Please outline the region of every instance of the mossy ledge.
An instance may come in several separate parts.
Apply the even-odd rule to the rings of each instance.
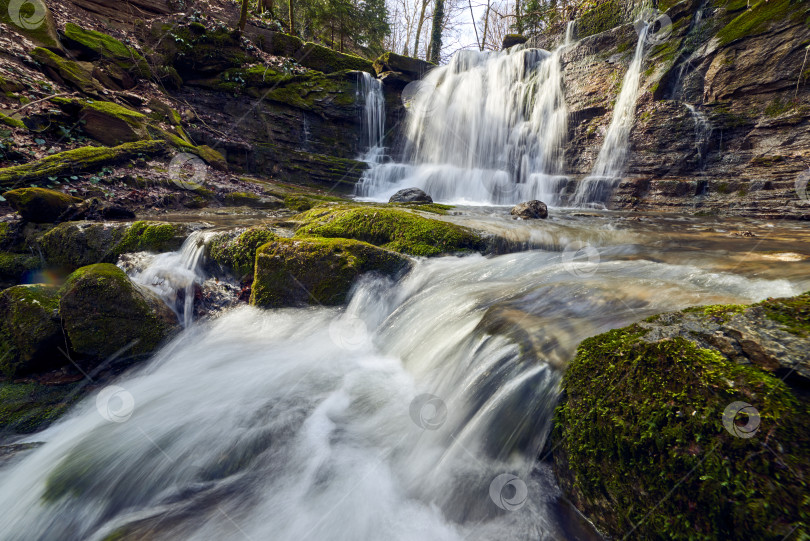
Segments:
[[[563,397],[556,413],[552,437],[555,470],[563,491],[604,533],[617,538],[640,539],[781,539],[792,533],[800,540],[809,534],[806,478],[810,472],[810,408],[804,393],[795,393],[780,378],[754,364],[738,364],[716,349],[703,348],[682,335],[655,340],[656,325],[680,326],[680,317],[699,317],[715,325],[757,315],[763,307],[721,306],[695,308],[680,313],[652,318],[647,322],[615,330],[584,340],[563,379]],[[743,438],[732,434],[735,425],[724,426],[724,412],[736,400],[755,406],[760,422],[753,437]],[[791,305],[791,300],[766,301],[769,308],[785,320],[796,321],[796,304],[801,304],[806,319],[807,297]]]
[[[111,148],[91,146],[74,149],[59,153],[25,164],[0,169],[0,187],[12,187],[21,182],[30,182],[43,179],[52,176],[58,176],[68,173],[78,173],[89,172],[111,164],[119,163],[141,155],[152,156],[162,154],[167,151],[167,143],[162,140],[146,140],[128,143]]]
[[[316,207],[293,218],[301,224],[296,232],[296,237],[311,236],[347,238],[360,240],[394,251],[416,256],[434,256],[453,253],[466,253],[485,250],[486,244],[482,237],[473,231],[466,228],[438,220],[423,217],[405,210],[387,208],[345,205],[327,205]]]

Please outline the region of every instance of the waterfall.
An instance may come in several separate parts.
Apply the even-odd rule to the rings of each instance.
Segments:
[[[575,206],[584,206],[590,204],[600,204],[606,202],[624,171],[629,151],[629,135],[634,123],[636,106],[640,81],[640,75],[648,29],[648,25],[644,24],[640,29],[633,59],[624,77],[621,90],[614,107],[612,119],[591,174],[578,185],[573,202]]]
[[[363,120],[363,132],[365,140],[366,150],[360,159],[371,163],[377,163],[381,158],[383,151],[383,145],[385,126],[385,101],[381,82],[366,72],[360,72],[358,76],[358,102],[363,104],[362,116]]]
[[[208,232],[197,231],[191,233],[178,251],[160,254],[150,258],[141,268],[136,268],[130,271],[130,278],[135,282],[148,288],[156,293],[176,313],[181,324],[185,327],[191,324],[193,320],[195,289],[201,287],[204,278],[199,266],[205,250],[205,242],[212,233]]]
[[[567,128],[567,110],[563,94],[560,59],[561,47],[552,53],[542,50],[517,46],[501,52],[460,51],[447,66],[432,69],[420,83],[419,89],[409,104],[405,130],[405,160],[401,163],[377,163],[367,170],[357,188],[357,195],[372,200],[387,200],[390,195],[402,188],[419,187],[441,202],[477,204],[511,204],[528,199],[541,199],[552,205],[558,204],[567,179],[562,176],[564,146]]]
[[[698,158],[702,166],[705,157],[706,148],[709,143],[713,129],[710,122],[703,111],[688,103],[684,103],[694,122],[695,144],[695,149],[698,155]]]
[[[566,26],[566,29],[564,41],[564,45],[571,45],[574,41],[574,35],[576,20],[569,20]]]

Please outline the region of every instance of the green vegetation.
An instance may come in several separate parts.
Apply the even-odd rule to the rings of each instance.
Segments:
[[[311,236],[349,238],[364,241],[394,251],[417,256],[435,256],[443,254],[485,250],[485,242],[480,236],[468,229],[442,221],[426,218],[404,210],[376,207],[364,207],[348,205],[316,207],[295,217],[301,224],[296,233],[296,237]]]
[[[128,228],[121,241],[113,250],[117,254],[141,251],[164,252],[178,248],[183,239],[182,234],[174,225],[165,223],[138,221]]]
[[[60,46],[53,18],[45,3],[41,4],[46,10],[41,25],[28,23],[34,16],[38,6],[32,2],[13,2],[9,0],[0,0],[0,22],[4,23],[9,30],[25,36],[37,45],[51,49],[58,50]],[[14,11],[9,8],[13,5],[20,10],[12,17]]]
[[[782,20],[789,16],[801,17],[805,10],[805,3],[797,0],[761,0],[749,9],[745,10],[717,33],[717,37],[721,45],[727,45],[737,40],[756,35],[766,30],[772,22]]]
[[[646,330],[634,325],[584,340],[563,379],[564,399],[557,411],[554,439],[560,446],[555,452],[555,463],[568,465],[569,471],[558,471],[563,488],[597,525],[612,536],[641,539],[711,540],[738,537],[742,531],[748,539],[779,539],[794,531],[800,538],[807,533],[807,490],[802,478],[808,475],[807,455],[810,450],[810,428],[807,403],[799,403],[782,381],[753,366],[738,365],[712,350],[701,349],[682,337],[649,343],[641,339]],[[725,407],[737,400],[754,404],[762,419],[758,435],[749,439],[732,436],[721,424]]]
[[[253,275],[257,248],[275,239],[276,235],[270,230],[260,227],[253,227],[236,236],[225,234],[215,237],[208,245],[208,256],[212,261],[231,272],[238,278],[249,277]]]
[[[776,117],[792,109],[793,109],[794,105],[788,101],[783,101],[779,98],[775,98],[772,102],[768,104],[764,111],[765,115],[769,117]]]
[[[74,86],[82,92],[93,93],[102,89],[100,85],[93,80],[92,74],[81,65],[74,61],[65,59],[45,48],[36,48],[29,53],[32,58],[42,65],[54,70],[64,81]]]
[[[22,129],[26,128],[25,124],[20,120],[16,119],[0,113],[0,124],[2,124],[13,128]]]
[[[81,397],[77,392],[83,384],[79,383],[63,385],[42,385],[34,383],[16,383],[0,382],[0,432],[24,434],[38,431],[43,429],[67,411],[70,406]]]
[[[724,323],[731,319],[736,314],[742,313],[748,307],[745,305],[730,305],[715,305],[691,307],[682,311],[687,313],[692,312],[705,314],[705,315],[710,317],[715,323]]]
[[[0,285],[4,286],[17,284],[27,273],[40,268],[42,264],[39,257],[29,254],[8,253],[0,251]]]
[[[770,298],[756,305],[763,309],[767,317],[785,326],[789,332],[801,336],[810,336],[810,292],[803,293],[805,294],[790,298]]]
[[[66,23],[64,34],[68,44],[105,59],[124,69],[131,70],[135,68],[144,76],[148,76],[149,72],[145,59],[136,51],[115,38],[100,32],[84,29],[72,23]]]
[[[305,43],[301,49],[296,53],[296,57],[301,65],[325,73],[331,73],[346,70],[353,70],[364,71],[377,75],[373,67],[372,61],[366,59],[358,56],[338,52],[326,47],[313,43]]]
[[[62,152],[25,164],[0,169],[0,186],[12,186],[19,182],[29,182],[44,179],[50,176],[58,176],[68,173],[88,172],[99,169],[103,166],[122,162],[140,155],[157,155],[166,152],[167,146],[164,140],[148,140],[126,143],[112,148],[88,146]]]
[[[8,378],[37,371],[59,368],[64,362],[64,358],[58,353],[57,346],[65,345],[57,312],[59,303],[58,287],[43,285],[18,285],[0,292],[0,310],[4,315],[0,325],[0,374]]]
[[[255,272],[252,288],[251,304],[260,307],[273,307],[296,306],[311,304],[326,305],[337,305],[344,302],[354,280],[361,274],[372,271],[388,274],[395,274],[409,265],[407,258],[395,253],[358,240],[311,238],[278,238],[259,248],[256,255]]]
[[[620,3],[616,0],[609,0],[604,2],[596,4],[593,8],[583,13],[577,23],[577,33],[579,38],[582,38],[603,32],[622,23],[622,12]]]
[[[3,193],[3,195],[14,209],[21,215],[24,220],[40,223],[51,223],[69,218],[72,207],[83,200],[61,192],[42,188],[20,188]]]

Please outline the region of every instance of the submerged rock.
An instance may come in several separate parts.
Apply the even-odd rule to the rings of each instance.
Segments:
[[[65,343],[62,333],[58,311],[59,305],[59,287],[44,285],[18,285],[0,292],[0,313],[5,314],[0,322],[0,373],[6,377],[13,377],[38,371],[54,369],[64,364],[65,359],[57,348]]]
[[[142,358],[155,350],[158,345],[178,329],[177,316],[155,294],[134,284],[123,271],[114,265],[101,263],[81,268],[71,274],[62,289],[59,309],[66,333],[75,352],[95,362],[102,361],[114,355],[124,358]]]
[[[378,207],[342,205],[316,207],[295,217],[301,224],[296,233],[296,237],[311,236],[349,238],[360,240],[386,249],[417,256],[434,256],[446,254],[486,250],[486,243],[482,237],[470,229],[442,221],[428,218],[403,210]]]
[[[511,215],[524,219],[544,219],[548,217],[548,210],[546,204],[538,200],[532,200],[530,201],[521,203],[513,207],[510,211]]]
[[[429,204],[433,203],[432,197],[419,188],[407,188],[398,191],[389,198],[389,203],[414,203]]]
[[[3,194],[10,204],[21,216],[24,220],[39,223],[52,223],[72,218],[74,206],[83,200],[61,192],[42,188],[19,188],[7,192]]]
[[[255,274],[252,290],[251,305],[270,308],[276,307],[310,305],[338,305],[344,303],[355,279],[363,273],[373,271],[388,275],[398,274],[409,266],[409,260],[401,255],[361,241],[346,239],[304,238],[283,239],[279,238],[263,246],[257,251]]]
[[[552,438],[555,470],[561,487],[574,504],[610,536],[625,536],[629,530],[636,539],[684,538],[706,540],[726,538],[768,539],[807,534],[803,523],[806,495],[805,480],[810,473],[810,421],[808,417],[807,374],[810,343],[810,293],[789,299],[772,299],[754,306],[708,306],[654,317],[640,323],[583,340],[563,379],[563,400],[557,410]]]

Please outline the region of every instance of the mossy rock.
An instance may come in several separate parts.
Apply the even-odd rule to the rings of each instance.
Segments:
[[[292,57],[303,47],[304,43],[299,37],[279,32],[266,31],[259,33],[252,37],[259,47],[266,52],[275,56]]]
[[[40,257],[30,254],[25,254],[4,252],[0,251],[0,287],[7,287],[18,284],[25,279],[25,276],[42,267],[42,262]]]
[[[13,186],[21,182],[31,182],[53,176],[59,176],[70,173],[80,173],[94,171],[104,166],[119,163],[140,156],[153,156],[166,153],[168,146],[164,140],[149,140],[122,144],[112,148],[91,146],[79,148],[51,155],[29,163],[0,169],[0,186]]]
[[[159,23],[152,27],[152,33],[155,39],[157,51],[163,55],[165,65],[173,67],[182,79],[199,79],[233,68],[247,65],[258,60],[242,48],[239,32],[225,28],[208,29],[203,24],[193,23],[185,26],[173,25],[166,23]]]
[[[111,102],[99,101],[89,101],[81,111],[80,115],[85,121],[83,129],[86,133],[98,141],[108,146],[113,146],[138,141],[147,137],[146,126],[146,116],[129,108]]]
[[[393,72],[402,73],[410,79],[419,79],[428,71],[436,65],[416,58],[400,55],[390,51],[383,54],[374,61],[373,66],[377,75],[387,72]]]
[[[18,129],[25,129],[26,127],[22,120],[16,119],[6,115],[0,113],[0,124],[13,128]]]
[[[3,193],[9,203],[21,216],[24,220],[39,223],[52,223],[68,219],[76,204],[81,203],[81,199],[69,195],[62,192],[41,188],[20,188]]]
[[[79,50],[91,59],[105,59],[126,70],[137,72],[139,75],[148,76],[149,72],[145,59],[135,50],[109,35],[96,31],[84,29],[73,23],[67,23],[64,32],[64,42],[67,47]]]
[[[121,269],[112,264],[100,263],[78,269],[69,276],[61,291],[59,312],[73,350],[91,362],[102,361],[115,354],[128,359],[139,359],[151,354],[160,344],[178,329],[176,316],[158,297],[149,291],[134,284]]]
[[[225,157],[218,151],[206,145],[193,146],[191,150],[207,163],[216,169],[222,171],[228,171],[228,166]]]
[[[517,45],[525,43],[529,39],[521,34],[506,34],[503,39],[502,44],[502,49],[504,50]]]
[[[81,91],[86,93],[93,94],[102,91],[103,87],[96,81],[92,78],[92,65],[65,59],[51,51],[41,47],[37,47],[29,53],[31,57],[43,66],[52,70],[52,74]]]
[[[797,398],[781,380],[754,366],[734,363],[716,350],[703,348],[681,336],[655,341],[644,340],[647,329],[634,325],[584,340],[563,379],[564,397],[556,413],[553,436],[555,469],[564,493],[607,535],[629,539],[781,539],[795,533],[798,539],[808,535],[806,478],[810,472],[810,413],[806,399]],[[759,417],[741,415],[733,423],[723,415],[734,402],[751,403]],[[750,423],[743,431],[739,422]]]
[[[128,228],[121,241],[115,248],[115,253],[120,254],[130,252],[146,251],[159,253],[177,250],[183,243],[189,232],[186,227],[176,224],[161,222],[137,221]]]
[[[376,247],[368,243],[347,239],[303,238],[279,238],[259,248],[256,255],[255,270],[251,299],[251,305],[268,308],[309,305],[339,305],[345,301],[355,279],[364,273],[373,271],[388,275],[394,275],[409,267],[409,260],[394,252]]]
[[[318,44],[307,42],[295,54],[295,58],[302,66],[325,73],[332,73],[347,70],[365,71],[373,75],[376,75],[372,61],[366,59],[358,56],[338,52]]]
[[[0,310],[5,316],[0,321],[0,374],[9,378],[57,368],[65,364],[66,360],[58,350],[59,346],[65,343],[62,333],[58,311],[59,305],[59,290],[58,286],[40,285],[18,285],[0,292]]]
[[[4,23],[9,30],[16,32],[26,37],[36,45],[54,50],[60,50],[61,46],[53,17],[45,2],[23,2],[8,0],[0,0],[0,22]]]
[[[376,207],[341,205],[316,207],[293,218],[301,224],[296,232],[296,236],[312,236],[349,238],[364,241],[391,250],[417,256],[436,256],[444,254],[461,253],[484,250],[487,246],[481,236],[469,229],[442,221],[423,217],[404,210]]]
[[[272,196],[260,195],[248,192],[233,192],[226,195],[223,202],[228,206],[243,206],[260,209],[277,209],[283,207],[284,203],[282,200]]]
[[[42,430],[66,412],[70,406],[82,396],[79,392],[84,384],[80,383],[61,385],[42,385],[35,383],[18,383],[0,382],[0,434],[26,434]]]
[[[275,233],[262,227],[254,227],[240,233],[221,234],[213,238],[206,248],[209,260],[227,272],[244,281],[252,279],[253,275],[257,249],[271,241],[277,239]]]
[[[102,262],[111,263],[115,262],[119,254],[118,247],[129,228],[129,224],[87,222],[68,222],[59,225],[46,233],[38,240],[46,261],[49,266],[61,268],[70,271],[84,266]]]
[[[608,0],[597,5],[584,13],[577,21],[577,34],[579,39],[606,31],[623,23],[623,11],[619,0]]]
[[[755,36],[764,32],[772,25],[792,17],[795,21],[802,21],[807,15],[806,3],[794,0],[760,0],[731,21],[716,34],[720,45],[726,45],[743,38]]]

